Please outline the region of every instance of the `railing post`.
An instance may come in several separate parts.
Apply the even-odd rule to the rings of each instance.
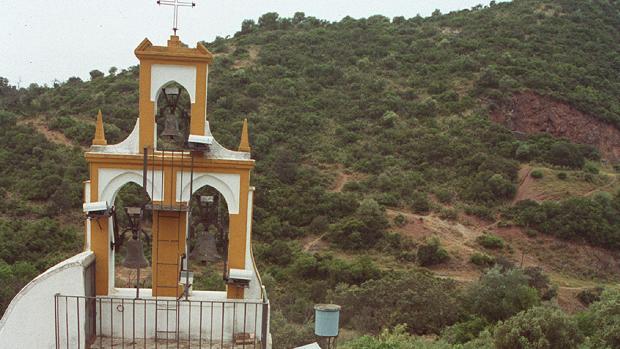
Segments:
[[[55,323],[55,345],[56,349],[60,349],[59,327],[58,301],[59,295],[59,294],[60,293],[56,293],[54,296],[54,303]]]
[[[100,349],[109,340],[111,346],[125,347],[125,341],[128,335],[125,328],[126,312],[128,307],[132,307],[131,322],[131,340],[130,347],[137,347],[137,324],[136,313],[138,304],[143,304],[144,326],[142,337],[144,349],[151,338],[147,333],[147,319],[149,304],[154,303],[154,344],[157,349],[159,339],[158,324],[165,324],[166,345],[175,345],[181,348],[181,342],[185,343],[185,337],[181,338],[181,324],[187,324],[187,347],[193,347],[193,339],[198,339],[198,345],[194,348],[202,348],[203,332],[209,331],[208,347],[212,348],[219,335],[221,345],[228,341],[230,335],[230,347],[240,347],[235,341],[235,330],[241,330],[241,321],[238,317],[243,315],[243,335],[254,330],[253,343],[246,343],[249,338],[243,337],[243,347],[247,346],[264,349],[269,348],[269,321],[270,303],[266,298],[261,301],[241,302],[234,300],[210,301],[196,301],[164,300],[166,316],[165,320],[158,315],[158,300],[127,298],[76,296],[64,296],[60,294],[54,294],[55,349],[83,348],[81,340],[84,339],[86,348],[98,340]],[[200,306],[199,315],[198,335],[191,326],[195,323],[192,318],[195,313],[192,308],[194,304]],[[173,303],[176,311],[176,328],[174,332],[170,330],[170,311]],[[211,309],[208,318],[210,318],[209,328],[205,329],[203,325],[205,318],[204,309],[205,303],[210,305]],[[221,324],[215,325],[215,303],[221,306]],[[82,322],[81,315],[88,319],[91,311],[94,322],[92,326],[94,333],[88,334],[86,330],[91,327],[91,323]],[[103,321],[109,321],[109,334],[106,332],[104,341]],[[258,332],[258,309],[261,309],[261,330]],[[243,306],[242,314],[237,314],[237,303]],[[109,319],[103,317],[104,307],[108,311],[109,306]],[[71,299],[75,299],[75,310],[69,304]],[[182,305],[187,305],[187,312],[181,312]],[[91,310],[86,309],[92,300],[94,303]],[[232,314],[226,315],[227,308],[231,309]],[[60,325],[64,317],[65,329]],[[115,328],[119,333],[119,337],[115,337]],[[120,316],[114,316],[116,311],[121,312]],[[227,327],[227,321],[232,321],[231,326]],[[64,299],[64,311],[60,300]],[[77,345],[71,342],[77,337]],[[222,326],[216,335],[217,326]],[[81,333],[83,325],[85,329],[84,335]],[[170,334],[174,334],[174,338],[169,338]],[[76,321],[77,327],[71,324]],[[254,327],[250,328],[253,320]],[[76,316],[76,320],[71,320]],[[85,310],[80,309],[84,306]]]
[[[268,326],[269,316],[269,302],[264,300],[263,302],[262,313],[261,335],[261,349],[267,349]]]

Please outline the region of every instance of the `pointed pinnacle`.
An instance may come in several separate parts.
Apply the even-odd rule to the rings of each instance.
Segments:
[[[247,119],[248,118],[244,119],[240,142],[238,150],[242,152],[250,152],[251,150],[251,146],[250,148],[248,129],[248,123]]]
[[[92,145],[107,145],[107,142],[105,138],[105,134],[104,130],[103,121],[101,110],[98,111],[98,112],[96,124],[95,136],[92,142]]]

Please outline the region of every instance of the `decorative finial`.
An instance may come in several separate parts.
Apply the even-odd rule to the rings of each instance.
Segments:
[[[95,135],[95,136],[92,142],[92,145],[107,145],[107,140],[106,142],[105,136],[101,110],[98,111],[96,126]]]
[[[250,152],[251,150],[250,144],[249,142],[248,125],[247,118],[245,118],[243,124],[241,138],[239,146],[238,151],[245,152]]]
[[[157,0],[157,4],[160,5],[165,5],[172,6],[174,7],[173,24],[173,31],[175,36],[177,35],[178,25],[178,21],[179,7],[194,7],[197,5],[193,2],[185,2],[177,0]]]

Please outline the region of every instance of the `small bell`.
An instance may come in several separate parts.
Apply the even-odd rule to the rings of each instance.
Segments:
[[[140,268],[145,268],[149,266],[149,264],[144,255],[143,243],[135,238],[133,238],[126,242],[126,253],[125,258],[123,262],[124,267],[133,269]]]
[[[161,135],[173,139],[182,137],[181,133],[179,129],[178,119],[174,113],[166,113],[165,118],[165,119],[164,129]]]

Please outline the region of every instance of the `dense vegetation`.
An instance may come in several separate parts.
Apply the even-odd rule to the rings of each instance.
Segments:
[[[586,241],[592,244],[614,249],[620,248],[620,192],[613,196],[608,193],[601,193],[591,197],[575,197],[560,202],[550,201],[539,203],[529,200],[519,202],[507,215],[514,218],[519,225],[568,240]]]
[[[0,286],[0,313],[3,313],[10,300],[19,289],[43,270],[80,251],[81,239],[78,234],[79,228],[79,220],[70,225],[65,224],[64,219],[76,220],[80,219],[75,210],[81,203],[81,184],[86,174],[86,168],[79,148],[70,149],[52,143],[29,126],[19,124],[16,115],[0,110]]]
[[[540,275],[515,268],[495,268],[469,287],[419,271],[418,267],[448,261],[448,253],[433,239],[417,244],[391,232],[386,207],[425,213],[434,211],[451,220],[461,211],[492,221],[500,210],[516,223],[547,233],[618,248],[618,197],[574,199],[558,203],[523,203],[508,211],[503,208],[514,196],[520,162],[534,161],[551,166],[587,171],[600,158],[595,149],[545,136],[518,139],[506,129],[487,120],[488,111],[507,102],[513,93],[526,89],[558,99],[620,127],[620,16],[618,3],[607,1],[546,1],[520,0],[430,17],[346,19],[332,23],[298,13],[292,18],[281,18],[275,13],[264,14],[257,22],[246,20],[235,37],[205,44],[217,55],[209,81],[208,118],[217,139],[229,148],[237,147],[243,117],[249,117],[253,157],[258,161],[252,184],[258,188],[254,218],[255,253],[272,301],[275,347],[286,348],[312,339],[312,303],[335,301],[344,306],[344,325],[359,332],[379,333],[382,328],[397,328],[377,339],[366,338],[351,347],[376,348],[374,341],[414,342],[400,325],[407,322],[406,332],[418,334],[442,334],[446,341],[470,342],[503,343],[515,335],[502,330],[504,321],[518,324],[533,316],[555,319],[560,332],[572,329],[572,321],[539,304],[548,299],[550,286]],[[0,282],[3,286],[0,301],[4,308],[22,284],[63,256],[79,250],[79,218],[70,216],[80,204],[81,181],[87,175],[79,147],[52,144],[27,124],[33,117],[81,146],[90,144],[96,112],[102,108],[109,143],[119,141],[131,131],[137,115],[138,69],[133,67],[124,70],[92,71],[90,82],[75,78],[54,85],[17,88],[0,78],[0,195],[4,198],[0,210]],[[334,253],[308,253],[299,242],[306,237],[320,237],[332,246]],[[401,263],[400,270],[387,269],[362,255],[368,252],[395,255]],[[600,327],[581,331],[598,343],[613,343]],[[353,177],[339,190],[333,190],[335,176],[345,173]],[[501,243],[489,236],[479,243],[493,250]],[[478,265],[492,267],[496,259],[483,254]],[[577,211],[598,228],[582,226]],[[600,321],[600,310],[594,306],[589,316]],[[541,337],[556,329],[541,325]],[[422,341],[401,348],[424,348]],[[580,210],[581,203],[591,207],[586,214]],[[581,343],[583,338],[571,337],[572,343]]]
[[[457,329],[461,338],[472,338],[466,342],[454,341],[454,333],[449,333],[455,326],[451,327],[441,340],[431,342],[408,334],[404,325],[395,326],[393,330],[385,330],[377,337],[365,336],[345,344],[343,348],[358,349],[379,349],[383,348],[398,349],[518,349],[551,348],[578,348],[583,349],[606,348],[617,348],[620,344],[617,328],[620,324],[617,315],[619,311],[620,294],[616,292],[609,292],[604,294],[601,300],[593,304],[589,310],[575,316],[569,316],[555,306],[549,305],[536,306],[520,312],[506,321],[484,328],[475,323],[465,324]],[[474,337],[467,337],[475,332]]]

